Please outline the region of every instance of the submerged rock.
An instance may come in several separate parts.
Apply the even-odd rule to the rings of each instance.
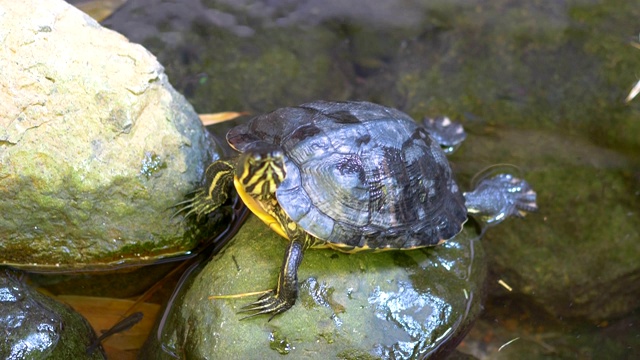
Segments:
[[[3,269],[0,273],[0,328],[2,332],[2,340],[0,340],[0,359],[11,359],[105,359],[105,355],[100,351],[95,351],[89,356],[86,352],[87,348],[96,338],[93,330],[83,317],[66,305],[60,303],[40,293],[18,279],[16,274]]]
[[[370,359],[385,358],[406,359],[434,355],[443,355],[451,351],[465,335],[480,311],[486,270],[483,250],[473,230],[468,227],[455,238],[440,246],[409,251],[392,251],[373,253],[347,254],[330,250],[308,250],[299,271],[300,295],[294,307],[269,321],[266,315],[241,321],[240,307],[254,300],[255,295],[236,299],[207,299],[212,295],[228,295],[264,290],[275,286],[286,245],[285,241],[266,227],[255,216],[251,217],[232,242],[205,267],[193,280],[188,290],[173,307],[171,315],[160,330],[162,345],[154,335],[143,352],[147,358],[171,357],[160,348],[166,348],[182,358],[255,358],[257,353],[262,358],[279,358],[283,353],[302,359],[332,358],[349,359]]]
[[[180,217],[171,219],[173,205],[180,201],[201,179],[205,166],[217,157],[214,144],[203,128],[191,106],[170,85],[162,67],[148,51],[117,33],[103,28],[92,19],[63,1],[26,1],[0,3],[0,39],[3,45],[0,49],[0,161],[0,264],[39,270],[85,269],[90,266],[107,268],[122,263],[147,263],[156,258],[186,252],[203,236],[191,232]]]
[[[492,128],[488,134],[479,134],[469,139],[455,156],[471,163],[480,163],[487,155],[500,154],[508,151],[516,164],[527,164],[526,177],[539,192],[540,213],[531,215],[525,231],[514,222],[490,230],[484,240],[491,271],[497,277],[490,292],[498,296],[510,295],[545,309],[554,318],[581,320],[597,323],[623,317],[638,308],[640,288],[640,232],[637,207],[639,157],[630,157],[620,152],[598,146],[591,142],[541,131],[512,131]],[[497,284],[499,278],[511,287],[509,291]]]
[[[115,30],[142,44],[156,55],[166,67],[178,91],[185,95],[200,113],[216,112],[220,109],[260,113],[279,107],[307,102],[316,99],[344,99],[350,91],[349,76],[343,73],[343,55],[336,56],[332,53],[349,47],[344,39],[330,30],[308,25],[325,21],[339,25],[327,16],[315,16],[317,12],[331,11],[332,5],[324,4],[301,11],[294,19],[281,18],[291,8],[302,7],[309,4],[289,1],[216,1],[182,0],[178,2],[151,0],[129,0],[102,23],[107,27]],[[385,10],[379,10],[376,15],[386,15]],[[273,15],[277,21],[269,20]]]

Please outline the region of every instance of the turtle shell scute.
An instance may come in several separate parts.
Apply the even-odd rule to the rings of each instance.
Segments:
[[[293,107],[282,108],[254,118],[246,124],[234,128],[226,135],[230,145],[242,153],[261,141],[273,144],[284,150],[286,177],[275,193],[280,205],[291,219],[312,235],[338,248],[398,249],[434,245],[455,236],[461,229],[467,217],[464,199],[453,177],[448,161],[439,145],[407,115],[398,110],[366,102],[332,102],[320,101]]]

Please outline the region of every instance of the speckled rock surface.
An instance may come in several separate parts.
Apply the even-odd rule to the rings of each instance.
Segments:
[[[173,313],[162,330],[163,345],[185,358],[254,358],[257,353],[262,359],[279,358],[284,354],[298,359],[338,358],[342,359],[415,358],[427,355],[442,356],[452,350],[462,338],[479,313],[486,268],[482,246],[469,226],[457,237],[438,247],[408,251],[392,251],[376,253],[345,254],[331,250],[307,250],[299,273],[300,295],[294,307],[270,321],[264,316],[241,321],[242,315],[236,313],[240,307],[253,300],[255,296],[238,299],[207,299],[210,295],[233,294],[263,290],[275,286],[286,243],[252,215],[227,248],[213,259],[192,282],[189,289],[174,306]],[[144,352],[148,358],[162,358],[163,353],[156,338],[152,336]]]
[[[164,254],[179,253],[191,248],[197,240],[197,234],[188,233],[179,217],[172,219],[170,207],[182,199],[201,178],[205,166],[215,157],[213,143],[204,130],[191,106],[170,85],[162,67],[149,52],[115,32],[103,28],[93,20],[65,2],[43,1],[0,2],[0,78],[0,208],[0,264],[43,269],[81,268],[129,261],[142,262]]]

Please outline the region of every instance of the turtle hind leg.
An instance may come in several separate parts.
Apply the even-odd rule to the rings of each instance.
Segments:
[[[461,123],[452,120],[445,116],[439,116],[441,117],[431,118],[425,117],[423,120],[423,127],[429,134],[443,149],[446,154],[450,154],[456,150],[466,137],[466,133]]]
[[[528,212],[532,212],[537,211],[536,197],[536,193],[525,180],[515,177],[510,174],[499,174],[490,178],[486,178],[481,180],[473,191],[464,193],[465,202],[468,212],[483,222],[490,225],[496,224],[511,216],[522,217]]]
[[[220,208],[227,200],[231,191],[232,191],[234,174],[235,169],[233,163],[223,160],[217,160],[210,165],[206,170],[205,175],[205,182],[203,186],[195,191],[192,198],[175,205],[179,207],[174,214],[174,216],[182,212],[185,217],[196,216],[196,220],[199,221],[205,216]]]
[[[256,301],[245,306],[238,313],[251,313],[242,319],[241,320],[264,314],[271,314],[269,321],[279,314],[284,312],[289,309],[295,304],[298,294],[298,286],[297,271],[303,257],[303,251],[304,247],[301,242],[293,240],[290,243],[285,254],[284,260],[280,270],[277,287],[273,290],[265,294]]]

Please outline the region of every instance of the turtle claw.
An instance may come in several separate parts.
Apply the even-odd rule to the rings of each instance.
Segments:
[[[252,313],[240,319],[241,320],[245,320],[259,315],[268,314],[272,314],[268,320],[269,322],[277,315],[291,308],[295,304],[276,294],[275,291],[271,291],[262,296],[256,301],[242,307],[238,313]]]
[[[234,165],[228,161],[220,160],[215,161],[207,168],[205,176],[205,185],[190,194],[190,198],[186,200],[174,204],[173,208],[175,209],[171,217],[172,219],[181,214],[184,220],[190,217],[195,217],[197,222],[199,222],[211,213],[222,207],[227,200],[231,191],[233,184],[233,179]]]
[[[490,178],[482,179],[477,185],[475,189],[471,192],[464,193],[466,205],[469,213],[477,216],[485,223],[491,225],[497,224],[510,216],[523,217],[528,212],[532,212],[537,211],[536,197],[536,193],[526,181],[509,174],[503,173]]]

